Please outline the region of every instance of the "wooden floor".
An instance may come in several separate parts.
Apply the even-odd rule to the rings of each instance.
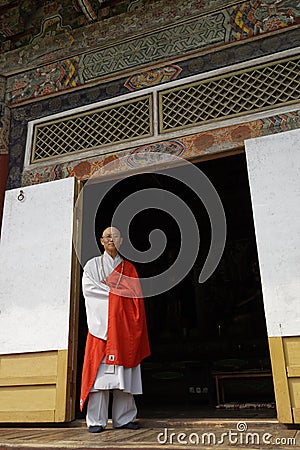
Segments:
[[[229,447],[250,449],[257,448],[300,449],[300,429],[295,428],[288,428],[273,419],[261,420],[246,419],[238,425],[239,421],[230,419],[217,420],[213,419],[202,420],[190,419],[140,419],[139,423],[141,427],[138,431],[126,430],[116,430],[112,428],[110,423],[105,431],[99,434],[88,433],[84,421],[78,421],[58,426],[10,426],[6,425],[0,426],[0,449],[41,449],[45,450],[56,449],[125,449],[129,449],[190,448],[205,449],[210,448],[227,450]],[[245,441],[247,433],[256,433],[260,440],[258,445],[251,445]],[[228,434],[230,430],[239,435],[240,443],[230,444]],[[262,442],[265,432],[269,434],[272,445]],[[273,445],[276,438],[281,440],[282,445]],[[221,440],[222,433],[227,433],[225,439]],[[247,431],[243,431],[241,427],[246,425]],[[211,434],[209,443],[207,433]],[[214,434],[216,441],[212,442]],[[295,439],[294,443],[289,439]]]

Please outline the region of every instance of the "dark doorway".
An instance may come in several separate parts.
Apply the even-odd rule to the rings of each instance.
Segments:
[[[107,194],[100,205],[96,219],[95,229],[98,234],[111,223],[112,215],[120,202],[134,192],[153,187],[168,190],[182,199],[194,213],[200,231],[201,241],[199,253],[194,266],[183,280],[167,292],[145,300],[151,349],[151,355],[142,365],[144,395],[137,399],[141,417],[220,417],[225,416],[250,417],[258,414],[263,417],[272,417],[276,415],[273,405],[274,397],[267,337],[251,203],[245,155],[239,155],[202,162],[197,165],[208,177],[219,194],[225,211],[227,224],[227,239],[222,259],[212,276],[203,284],[198,284],[198,276],[208,253],[211,237],[210,221],[206,210],[196,194],[187,186],[169,177],[155,173],[138,174],[122,179],[110,189],[110,181],[89,187],[94,193],[101,187]],[[167,237],[167,244],[164,252],[153,264],[135,264],[140,276],[147,277],[165,270],[175,259],[180,247],[180,230],[174,218],[163,211],[148,209],[136,215],[130,226],[130,238],[133,245],[142,252],[149,247],[149,233],[156,228],[163,230]],[[84,307],[81,305],[79,343],[79,366],[82,360],[86,330]],[[216,389],[218,374],[233,374],[232,378],[221,377],[218,396]],[[237,375],[246,373],[250,376],[242,378]],[[256,376],[268,372],[265,376]]]

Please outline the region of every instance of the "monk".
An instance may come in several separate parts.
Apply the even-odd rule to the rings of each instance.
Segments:
[[[112,415],[112,423],[114,428],[124,428],[136,430],[140,427],[135,421],[137,414],[137,410],[134,398],[134,394],[142,394],[142,387],[140,362],[150,354],[145,313],[141,289],[137,273],[133,264],[123,259],[118,252],[122,239],[120,231],[114,227],[109,227],[104,230],[100,241],[104,248],[104,254],[88,261],[85,266],[82,281],[82,285],[86,309],[88,328],[88,332],[83,367],[80,404],[81,411],[85,403],[88,399],[86,422],[89,432],[96,433],[102,432],[106,427],[108,418],[109,392],[113,392]]]

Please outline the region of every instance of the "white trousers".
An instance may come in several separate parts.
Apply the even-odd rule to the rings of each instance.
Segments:
[[[113,427],[120,427],[135,419],[137,414],[137,410],[133,395],[129,393],[126,393],[118,389],[113,389],[112,417],[112,421]],[[105,427],[107,425],[108,417],[109,395],[110,390],[101,390],[94,392],[90,392],[87,408],[87,413],[86,420],[87,426],[101,426]]]

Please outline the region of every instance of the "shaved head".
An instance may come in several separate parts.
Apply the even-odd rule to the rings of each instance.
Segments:
[[[114,259],[117,254],[119,248],[122,243],[122,239],[121,234],[119,229],[115,227],[108,227],[103,231],[102,236],[100,239],[101,244],[104,246],[104,250],[111,256],[112,256]]]
[[[119,237],[121,236],[121,233],[119,229],[115,227],[108,227],[103,231],[102,236],[102,237],[106,235],[107,235],[111,234],[109,235],[115,236],[115,235]]]

